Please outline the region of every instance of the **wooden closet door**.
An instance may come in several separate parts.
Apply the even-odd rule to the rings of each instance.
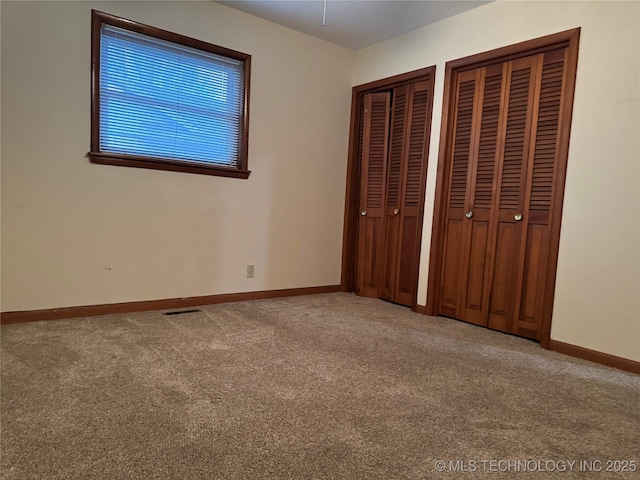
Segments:
[[[479,92],[476,108],[479,116],[473,132],[471,160],[469,171],[469,181],[468,208],[462,221],[465,225],[461,259],[462,263],[460,303],[460,319],[479,325],[487,325],[487,312],[490,283],[488,280],[490,269],[489,257],[493,241],[492,218],[495,208],[495,183],[501,158],[500,144],[505,100],[504,89],[504,81],[506,70],[506,64],[499,64],[478,69]]]
[[[441,284],[440,314],[462,319],[461,292],[465,251],[466,226],[465,215],[469,202],[468,193],[470,189],[472,156],[474,148],[474,128],[478,121],[478,101],[481,70],[474,70],[458,73],[455,85],[455,114],[453,120],[453,140],[450,154],[452,159],[449,180],[449,196],[446,206],[446,216]]]
[[[363,296],[379,298],[381,294],[384,251],[384,203],[386,179],[390,99],[390,92],[366,94],[364,98],[364,106],[361,179],[360,184],[360,212],[358,230],[357,255],[357,281],[358,293]]]
[[[560,118],[562,99],[565,81],[565,67],[568,49],[559,49],[539,55],[536,59],[543,65],[538,71],[536,82],[537,99],[533,116],[533,124],[529,149],[529,162],[524,199],[524,212],[518,269],[517,295],[515,301],[515,315],[511,330],[514,334],[540,340],[541,327],[544,304],[547,270],[549,261],[551,216],[554,209],[553,201],[556,182]]]
[[[443,127],[446,137],[436,190],[436,205],[431,265],[434,273],[430,275],[428,313],[438,313],[506,332],[538,340],[546,346],[549,338],[571,116],[577,60],[578,28],[530,42],[448,63],[447,108]]]
[[[399,214],[402,201],[403,178],[406,170],[405,153],[406,111],[408,86],[401,86],[393,90],[393,103],[390,136],[390,148],[389,153],[386,202],[385,201],[386,230],[385,234],[386,244],[385,248],[382,298],[394,302],[396,301],[396,285],[397,281],[396,268],[399,246],[400,218]]]
[[[395,303],[411,306],[417,288],[416,281],[416,271],[419,266],[419,249],[420,207],[424,194],[423,188],[425,181],[428,151],[428,135],[430,95],[430,83],[425,81],[411,84],[409,87],[406,118],[405,151],[399,214],[400,219],[398,249],[395,273],[396,278],[395,295]]]
[[[386,202],[387,236],[383,298],[410,307],[416,292],[415,275],[418,264],[419,212],[421,201],[424,195],[423,188],[426,171],[428,116],[430,87],[429,82],[424,81],[397,88],[394,92],[390,147],[388,185]]]
[[[532,127],[532,119],[538,95],[536,79],[541,66],[541,56],[537,55],[507,62],[506,69],[505,95],[508,100],[506,107],[506,117],[503,121],[504,133],[501,143],[502,157],[498,170],[496,186],[497,204],[493,214],[493,246],[489,259],[491,270],[491,292],[489,298],[488,327],[512,333],[518,288],[523,220],[526,216],[525,207],[525,196],[527,180],[529,149]]]

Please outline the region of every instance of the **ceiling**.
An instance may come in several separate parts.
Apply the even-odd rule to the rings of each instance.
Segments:
[[[327,0],[326,15],[326,26],[322,26],[324,0],[234,0],[216,2],[298,31],[353,49],[360,49],[389,39],[462,12],[485,4],[491,1],[469,0]]]

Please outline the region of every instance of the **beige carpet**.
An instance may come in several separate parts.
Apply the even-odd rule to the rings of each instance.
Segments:
[[[576,478],[638,478],[638,473],[617,476],[606,470],[608,460],[640,461],[640,376],[542,350],[536,343],[448,319],[426,317],[382,301],[359,298],[345,293],[204,306],[202,312],[168,317],[154,312],[2,326],[1,442],[2,479],[299,479]],[[587,467],[576,462],[571,471],[551,472],[552,468],[569,470],[569,464],[547,462],[590,460],[593,473],[578,471]],[[451,472],[459,459],[457,468],[474,469],[474,473]],[[436,470],[436,460],[445,460],[443,474]]]

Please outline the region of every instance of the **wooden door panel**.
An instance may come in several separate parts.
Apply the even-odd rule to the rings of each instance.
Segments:
[[[471,147],[471,139],[473,127],[473,120],[476,80],[476,72],[464,72],[459,78],[454,135],[452,158],[452,165],[450,178],[449,199],[448,205],[450,209],[460,208],[464,209],[467,204],[467,186]]]
[[[447,211],[441,283],[440,314],[461,318],[462,310],[461,292],[465,252],[466,222],[465,212],[469,205],[468,195],[470,178],[472,171],[472,160],[473,148],[472,141],[474,134],[474,121],[477,117],[477,92],[478,72],[472,71],[459,73],[456,83],[456,107],[455,116],[453,121],[454,129],[452,140],[451,163],[449,182],[449,197],[446,207]]]
[[[565,49],[560,49],[537,56],[541,66],[538,70],[537,85],[538,96],[533,117],[533,130],[530,145],[530,161],[526,180],[524,229],[519,260],[519,287],[516,299],[516,316],[514,320],[513,331],[519,335],[535,339],[540,338],[544,305],[545,288],[549,257],[550,239],[550,221],[556,172],[558,135],[560,120],[560,110],[563,88]]]
[[[522,286],[522,290],[518,320],[515,333],[530,338],[538,339],[540,331],[540,314],[544,300],[544,292],[548,253],[549,232],[548,225],[533,225],[528,226],[525,253],[525,259]]]
[[[364,95],[364,125],[361,182],[360,194],[361,198],[359,217],[359,227],[357,259],[357,293],[362,296],[379,297],[381,292],[383,267],[382,260],[384,253],[384,201],[387,170],[387,160],[390,96],[388,92]]]
[[[502,163],[502,176],[500,184],[499,207],[501,211],[511,211],[515,213],[522,212],[524,197],[524,184],[526,169],[526,156],[528,148],[528,140],[530,132],[531,110],[534,94],[532,80],[533,59],[528,57],[518,61],[510,62],[512,70],[510,79],[509,98],[505,140]]]
[[[417,227],[418,221],[417,214],[412,215],[405,215],[402,224],[400,254],[398,261],[398,280],[395,301],[400,304],[410,306],[416,286],[414,273],[416,268],[418,268],[415,248],[416,250]]]
[[[382,219],[378,216],[373,215],[362,220],[364,244],[363,247],[363,254],[366,260],[362,266],[363,270],[362,274],[361,295],[366,296],[370,295],[375,296],[379,289],[382,268],[381,255],[379,254],[381,250],[381,244],[384,240],[382,229]]]
[[[427,128],[429,121],[429,95],[430,89],[429,82],[420,82],[410,86],[409,110],[407,114],[406,159],[406,169],[404,173],[403,194],[403,203],[405,207],[413,207],[418,208],[421,202],[422,194],[423,174],[425,170],[427,153],[425,146],[427,142]]]
[[[385,238],[386,242],[385,251],[382,298],[391,301],[395,301],[395,297],[397,277],[397,265],[399,249],[400,218],[398,214],[402,202],[403,178],[406,169],[405,154],[405,149],[407,97],[408,86],[401,86],[393,90],[393,101],[390,137],[390,143],[387,190],[385,203],[386,231]]]
[[[486,325],[487,321],[487,317],[485,309],[485,287],[486,263],[488,251],[489,229],[489,221],[474,221],[471,225],[470,245],[467,266],[465,290],[465,300],[463,314],[463,319],[472,323],[480,325]]]
[[[522,220],[524,216],[526,183],[532,120],[536,90],[535,85],[538,63],[538,56],[533,56],[507,62],[506,93],[507,100],[501,161],[499,165],[496,189],[498,193],[497,208],[494,213],[495,241],[492,254],[493,261],[491,277],[491,290],[489,310],[488,327],[507,332],[514,332],[514,322],[519,282],[518,278],[522,229]]]
[[[385,248],[384,262],[383,287],[381,297],[386,300],[394,301],[396,286],[396,279],[395,274],[398,250],[398,236],[400,220],[398,216],[393,214],[393,209],[387,209],[386,216],[385,239],[386,243]]]
[[[462,228],[463,224],[462,220],[453,219],[448,221],[445,236],[445,244],[443,264],[443,274],[440,305],[440,312],[444,315],[456,317],[458,313],[458,303],[460,286],[461,268],[461,259],[460,254],[463,244]]]
[[[399,209],[395,212],[399,218],[399,227],[398,250],[396,258],[395,274],[396,282],[394,294],[394,302],[411,307],[417,290],[418,248],[419,235],[418,228],[420,206],[424,197],[423,189],[426,172],[426,160],[428,153],[426,147],[428,143],[429,107],[430,103],[429,96],[431,91],[430,82],[423,81],[409,85],[407,89],[407,106],[406,110],[402,176],[400,202]]]
[[[491,222],[491,215],[494,209],[494,181],[496,174],[501,115],[502,106],[504,102],[502,97],[504,69],[502,63],[480,69],[480,81],[478,110],[482,113],[475,128],[477,139],[473,142],[475,146],[472,156],[469,207],[472,217],[465,220],[467,224],[464,252],[464,268],[462,280],[461,302],[462,306],[461,319],[480,325],[487,325],[487,315],[489,282],[487,282],[489,265],[487,258],[492,237]]]
[[[480,209],[489,210],[493,207],[494,199],[494,184],[498,150],[498,137],[501,117],[503,81],[504,68],[502,64],[485,68],[483,89],[482,112],[475,175],[474,174],[473,202],[474,212]]]
[[[424,195],[423,188],[426,171],[426,158],[427,132],[429,109],[430,82],[424,81],[398,87],[393,90],[393,110],[391,124],[387,190],[385,200],[385,253],[382,295],[383,299],[410,306],[416,293],[417,256],[419,233],[417,227],[419,210]]]
[[[493,282],[490,297],[488,327],[503,331],[510,331],[514,315],[515,293],[515,286],[517,271],[517,265],[520,228],[520,224],[510,223],[500,223],[498,227],[495,245]]]

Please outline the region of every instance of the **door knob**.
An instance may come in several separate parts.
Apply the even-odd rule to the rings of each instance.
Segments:
[[[361,211],[361,216],[365,216],[367,215],[367,211],[366,209]]]
[[[399,211],[398,207],[397,209],[396,207],[393,212],[395,214],[393,215],[398,215]]]
[[[522,214],[519,213],[514,215],[514,220],[517,221],[521,221],[523,217]]]
[[[469,211],[465,214],[466,218],[470,218],[469,219],[473,217],[473,212],[471,211]]]

